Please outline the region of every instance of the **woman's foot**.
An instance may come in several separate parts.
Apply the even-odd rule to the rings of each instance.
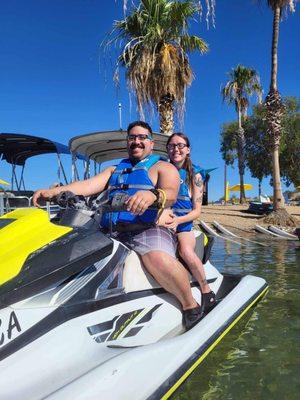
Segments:
[[[212,291],[211,291],[207,293],[202,293],[202,304],[203,310],[205,314],[209,313],[216,305],[216,296],[214,292]]]

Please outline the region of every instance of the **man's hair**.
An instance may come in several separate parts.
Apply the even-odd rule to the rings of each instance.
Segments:
[[[152,136],[152,129],[149,124],[143,121],[135,121],[131,123],[128,126],[127,130],[127,134],[129,134],[130,130],[136,126],[139,126],[148,130],[151,136]]]

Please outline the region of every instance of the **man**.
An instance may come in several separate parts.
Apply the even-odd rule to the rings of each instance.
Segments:
[[[202,318],[202,310],[193,298],[186,270],[176,259],[176,240],[174,232],[166,228],[154,224],[156,216],[149,208],[157,200],[161,197],[166,197],[165,207],[169,207],[176,201],[179,187],[179,175],[177,170],[174,166],[167,162],[154,159],[152,152],[154,144],[152,137],[152,129],[148,124],[142,121],[136,121],[129,125],[127,131],[127,148],[129,160],[122,160],[118,167],[113,166],[109,167],[99,174],[87,180],[74,182],[68,185],[49,189],[43,189],[36,191],[33,197],[33,204],[37,207],[39,198],[51,198],[64,191],[70,191],[77,195],[90,196],[104,190],[109,186],[111,195],[121,191],[129,195],[127,202],[127,211],[113,214],[112,226],[118,231],[121,227],[121,232],[117,233],[119,240],[139,254],[145,267],[164,289],[176,296],[183,308],[183,322],[187,329],[191,328]],[[109,222],[104,217],[103,224],[107,226]],[[124,227],[134,226],[134,230],[124,229]],[[144,190],[143,187],[154,188],[151,190]],[[125,184],[120,184],[125,180]],[[131,184],[134,179],[135,184]]]

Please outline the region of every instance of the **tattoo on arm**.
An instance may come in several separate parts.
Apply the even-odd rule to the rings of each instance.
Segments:
[[[196,202],[202,202],[203,192],[203,181],[201,177],[201,175],[199,175],[195,177],[195,184],[199,189],[199,197],[196,198]]]

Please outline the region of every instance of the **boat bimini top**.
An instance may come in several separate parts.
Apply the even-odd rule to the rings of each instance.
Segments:
[[[75,153],[83,155],[87,158],[101,164],[106,161],[117,159],[128,158],[127,145],[127,131],[121,130],[116,130],[114,131],[110,131],[96,132],[78,136],[76,136],[69,141],[69,146],[71,153]],[[154,148],[153,150],[154,154],[158,154],[167,158],[166,144],[169,136],[153,133],[152,135],[154,142]]]
[[[107,131],[97,132],[76,136],[69,141],[69,147],[73,157],[73,163],[76,171],[76,154],[80,154],[90,161],[94,161],[94,173],[95,175],[100,172],[101,164],[105,162],[126,158],[128,157],[127,146],[127,131],[121,130],[116,130],[114,131]],[[160,155],[164,158],[168,158],[166,147],[168,136],[155,133],[153,133],[152,136],[154,140],[154,146],[153,153]],[[85,177],[90,177],[90,167],[89,164],[85,173]]]
[[[11,189],[13,190],[16,184],[16,190],[25,190],[24,174],[23,176],[25,166],[27,159],[38,155],[55,153],[57,155],[58,163],[58,175],[60,178],[60,172],[62,173],[65,183],[68,183],[68,181],[62,164],[60,154],[70,154],[69,148],[65,145],[45,138],[30,135],[14,133],[0,133],[0,160],[3,160],[12,165]],[[17,166],[21,167],[21,173],[19,179],[17,176]],[[87,160],[83,155],[75,154],[78,159]]]

